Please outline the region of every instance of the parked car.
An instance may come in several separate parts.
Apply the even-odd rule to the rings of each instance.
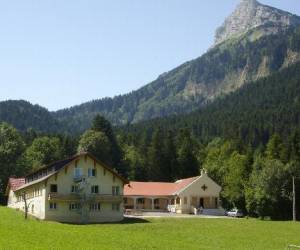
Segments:
[[[238,209],[235,209],[231,210],[226,213],[228,215],[226,216],[233,217],[244,217],[244,215],[242,211]]]

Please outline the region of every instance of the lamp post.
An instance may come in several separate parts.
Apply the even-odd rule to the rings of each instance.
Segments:
[[[293,221],[296,221],[297,220],[296,207],[296,190],[295,181],[296,179],[300,179],[300,178],[295,177],[295,176],[292,177],[293,193]]]
[[[296,221],[297,217],[296,219],[296,201],[295,186],[295,178],[293,175],[293,221]]]

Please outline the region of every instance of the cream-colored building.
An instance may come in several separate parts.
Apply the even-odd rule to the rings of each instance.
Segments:
[[[187,214],[201,212],[208,215],[224,215],[224,211],[221,206],[219,200],[221,189],[221,187],[210,178],[205,171],[202,171],[200,176],[179,180],[174,183],[156,182],[131,182],[124,187],[124,206],[126,210],[153,211],[170,211],[168,212]]]
[[[6,192],[8,196],[8,207],[20,210],[25,211],[25,206],[24,197],[26,197],[28,210],[28,214],[40,219],[71,223],[92,223],[121,221],[123,218],[123,188],[127,181],[112,169],[96,159],[90,153],[82,153],[68,159],[56,162],[40,169],[28,175],[24,178],[10,178]]]

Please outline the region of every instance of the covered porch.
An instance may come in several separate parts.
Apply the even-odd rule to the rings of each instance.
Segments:
[[[168,211],[174,213],[195,213],[195,209],[204,210],[216,210],[220,208],[220,204],[219,197],[211,196],[201,197],[203,196],[178,196],[173,198],[168,206]]]
[[[125,210],[131,210],[150,211],[168,211],[168,205],[171,204],[172,197],[137,197],[139,196],[131,197],[125,196],[123,201]]]

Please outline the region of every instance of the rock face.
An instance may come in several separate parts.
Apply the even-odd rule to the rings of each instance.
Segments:
[[[296,26],[300,25],[300,17],[292,14],[269,6],[263,5],[255,0],[242,0],[241,2],[232,14],[226,19],[224,23],[221,27],[217,29],[215,39],[215,45],[233,37],[238,36],[254,28],[261,26],[268,26],[268,34],[276,32],[280,29],[284,29],[291,26]]]

